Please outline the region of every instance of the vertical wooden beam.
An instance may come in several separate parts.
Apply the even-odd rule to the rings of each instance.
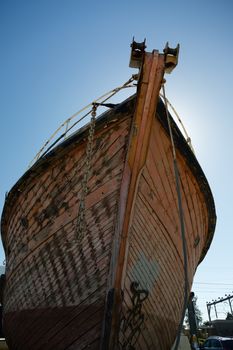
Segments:
[[[127,248],[130,229],[134,206],[134,199],[136,195],[139,179],[146,160],[150,137],[152,123],[155,116],[156,109],[159,93],[163,78],[165,66],[164,55],[154,51],[151,53],[145,53],[144,61],[142,68],[142,72],[139,83],[137,101],[132,125],[128,151],[121,188],[120,201],[120,209],[118,225],[119,235],[119,246],[118,255],[115,260],[115,270],[113,273],[114,279],[113,283],[115,292],[115,297],[112,316],[112,322],[110,344],[110,348],[114,349],[120,322],[121,304],[121,292],[124,281],[124,267],[127,261]]]

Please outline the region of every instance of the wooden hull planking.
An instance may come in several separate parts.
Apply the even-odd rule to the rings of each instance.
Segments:
[[[89,190],[85,199],[85,227],[83,240],[79,241],[77,230],[79,207],[86,157],[85,151],[89,129],[83,129],[64,142],[39,161],[21,178],[8,195],[4,208],[2,222],[2,234],[6,257],[6,284],[4,292],[4,326],[6,338],[11,350],[38,350],[43,348],[47,350],[114,349],[168,350],[174,342],[184,305],[184,264],[171,143],[168,131],[165,107],[161,101],[157,102],[164,71],[164,57],[156,52],[146,54],[135,107],[135,98],[128,99],[117,108],[108,112],[97,122],[94,140],[94,150],[91,162],[92,171],[88,184]],[[213,198],[203,172],[177,127],[172,123],[175,140],[180,178],[188,261],[188,280],[190,289],[197,265],[203,258],[211,242],[216,220]]]
[[[107,127],[96,134],[93,160],[93,173],[89,182],[90,191],[86,199],[86,214],[87,230],[81,245],[77,243],[75,234],[82,175],[82,167],[85,161],[85,143],[81,143],[66,153],[56,158],[41,171],[30,176],[21,186],[22,190],[17,192],[12,204],[7,221],[5,244],[7,255],[7,281],[5,290],[4,319],[4,327],[7,340],[11,349],[39,349],[43,346],[47,349],[73,349],[73,344],[82,342],[82,337],[86,338],[85,343],[88,349],[92,342],[100,344],[105,307],[106,290],[108,289],[108,279],[115,222],[118,209],[118,201],[123,167],[127,149],[127,141],[130,128],[131,116],[117,123],[112,127]],[[89,326],[84,325],[86,318]],[[72,336],[72,329],[76,330]],[[81,332],[80,323],[83,328]]]
[[[133,282],[139,283],[140,289],[148,292],[148,296],[143,303],[141,314],[144,318],[141,334],[137,341],[137,349],[170,349],[171,345],[175,339],[184,301],[184,278],[183,255],[181,238],[179,213],[177,205],[177,197],[172,155],[171,144],[169,137],[157,118],[153,123],[147,159],[138,181],[138,189],[135,196],[130,235],[127,248],[127,261],[125,265],[122,289],[124,293],[123,303],[124,315],[126,321],[129,316],[132,305],[132,294],[129,289]],[[178,151],[178,164],[181,177],[182,198],[185,221],[185,229],[187,241],[189,286],[191,287],[194,274],[201,257],[202,250],[208,238],[208,212],[204,195],[201,191],[194,175],[182,155]],[[123,345],[127,340],[130,332],[128,328],[128,333],[122,331],[120,338]]]

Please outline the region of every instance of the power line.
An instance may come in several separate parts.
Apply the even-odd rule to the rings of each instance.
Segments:
[[[223,292],[219,289],[217,290],[195,290],[195,294],[202,293],[217,293],[218,294]]]
[[[213,282],[196,282],[192,283],[195,284],[210,285],[226,285],[233,286],[233,283],[227,283]]]

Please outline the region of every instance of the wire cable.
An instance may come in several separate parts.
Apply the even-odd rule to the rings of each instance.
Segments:
[[[183,130],[184,134],[186,138],[186,141],[188,144],[193,153],[195,154],[194,149],[192,145],[191,139],[187,132],[185,127],[175,108],[174,107],[168,99],[169,98],[165,97],[161,94],[160,95],[164,101],[165,104],[165,100],[166,98],[166,102],[172,110],[180,124]]]
[[[176,152],[173,135],[168,109],[167,100],[165,94],[165,88],[163,83],[162,88],[163,94],[166,112],[167,120],[169,131],[170,138],[172,146],[173,163],[175,176],[176,188],[177,193],[178,207],[180,223],[181,232],[182,246],[183,253],[184,275],[184,300],[181,318],[176,339],[174,350],[177,350],[179,345],[184,317],[185,317],[185,312],[187,307],[188,295],[189,282],[188,281],[188,268],[187,249],[185,233],[184,215],[183,211],[181,193],[180,181],[180,177],[178,168]]]
[[[68,127],[69,122],[80,114],[87,109],[92,107],[96,102],[101,101],[101,103],[103,103],[112,97],[116,94],[123,89],[128,88],[135,87],[135,85],[130,84],[137,78],[136,75],[134,75],[129,79],[122,85],[113,89],[106,93],[87,105],[67,119],[59,126],[44,144],[36,155],[30,163],[28,167],[29,169],[41,156],[43,151],[43,155],[47,154],[48,149],[44,152],[45,149],[51,141],[61,129],[65,126],[66,126],[66,130],[65,131],[49,148],[49,150],[61,139],[66,136],[67,132],[72,129],[75,125],[83,120],[87,115],[91,113],[91,110],[77,121],[69,128]]]

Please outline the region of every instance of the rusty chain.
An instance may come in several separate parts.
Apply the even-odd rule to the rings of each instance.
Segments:
[[[85,207],[85,201],[88,191],[88,181],[90,176],[91,168],[91,161],[93,150],[93,142],[95,129],[96,115],[97,106],[94,102],[92,108],[90,125],[89,130],[88,139],[86,149],[86,153],[85,166],[82,184],[80,199],[79,209],[77,221],[76,232],[76,237],[79,244],[82,240],[84,236],[84,232],[86,228]]]

